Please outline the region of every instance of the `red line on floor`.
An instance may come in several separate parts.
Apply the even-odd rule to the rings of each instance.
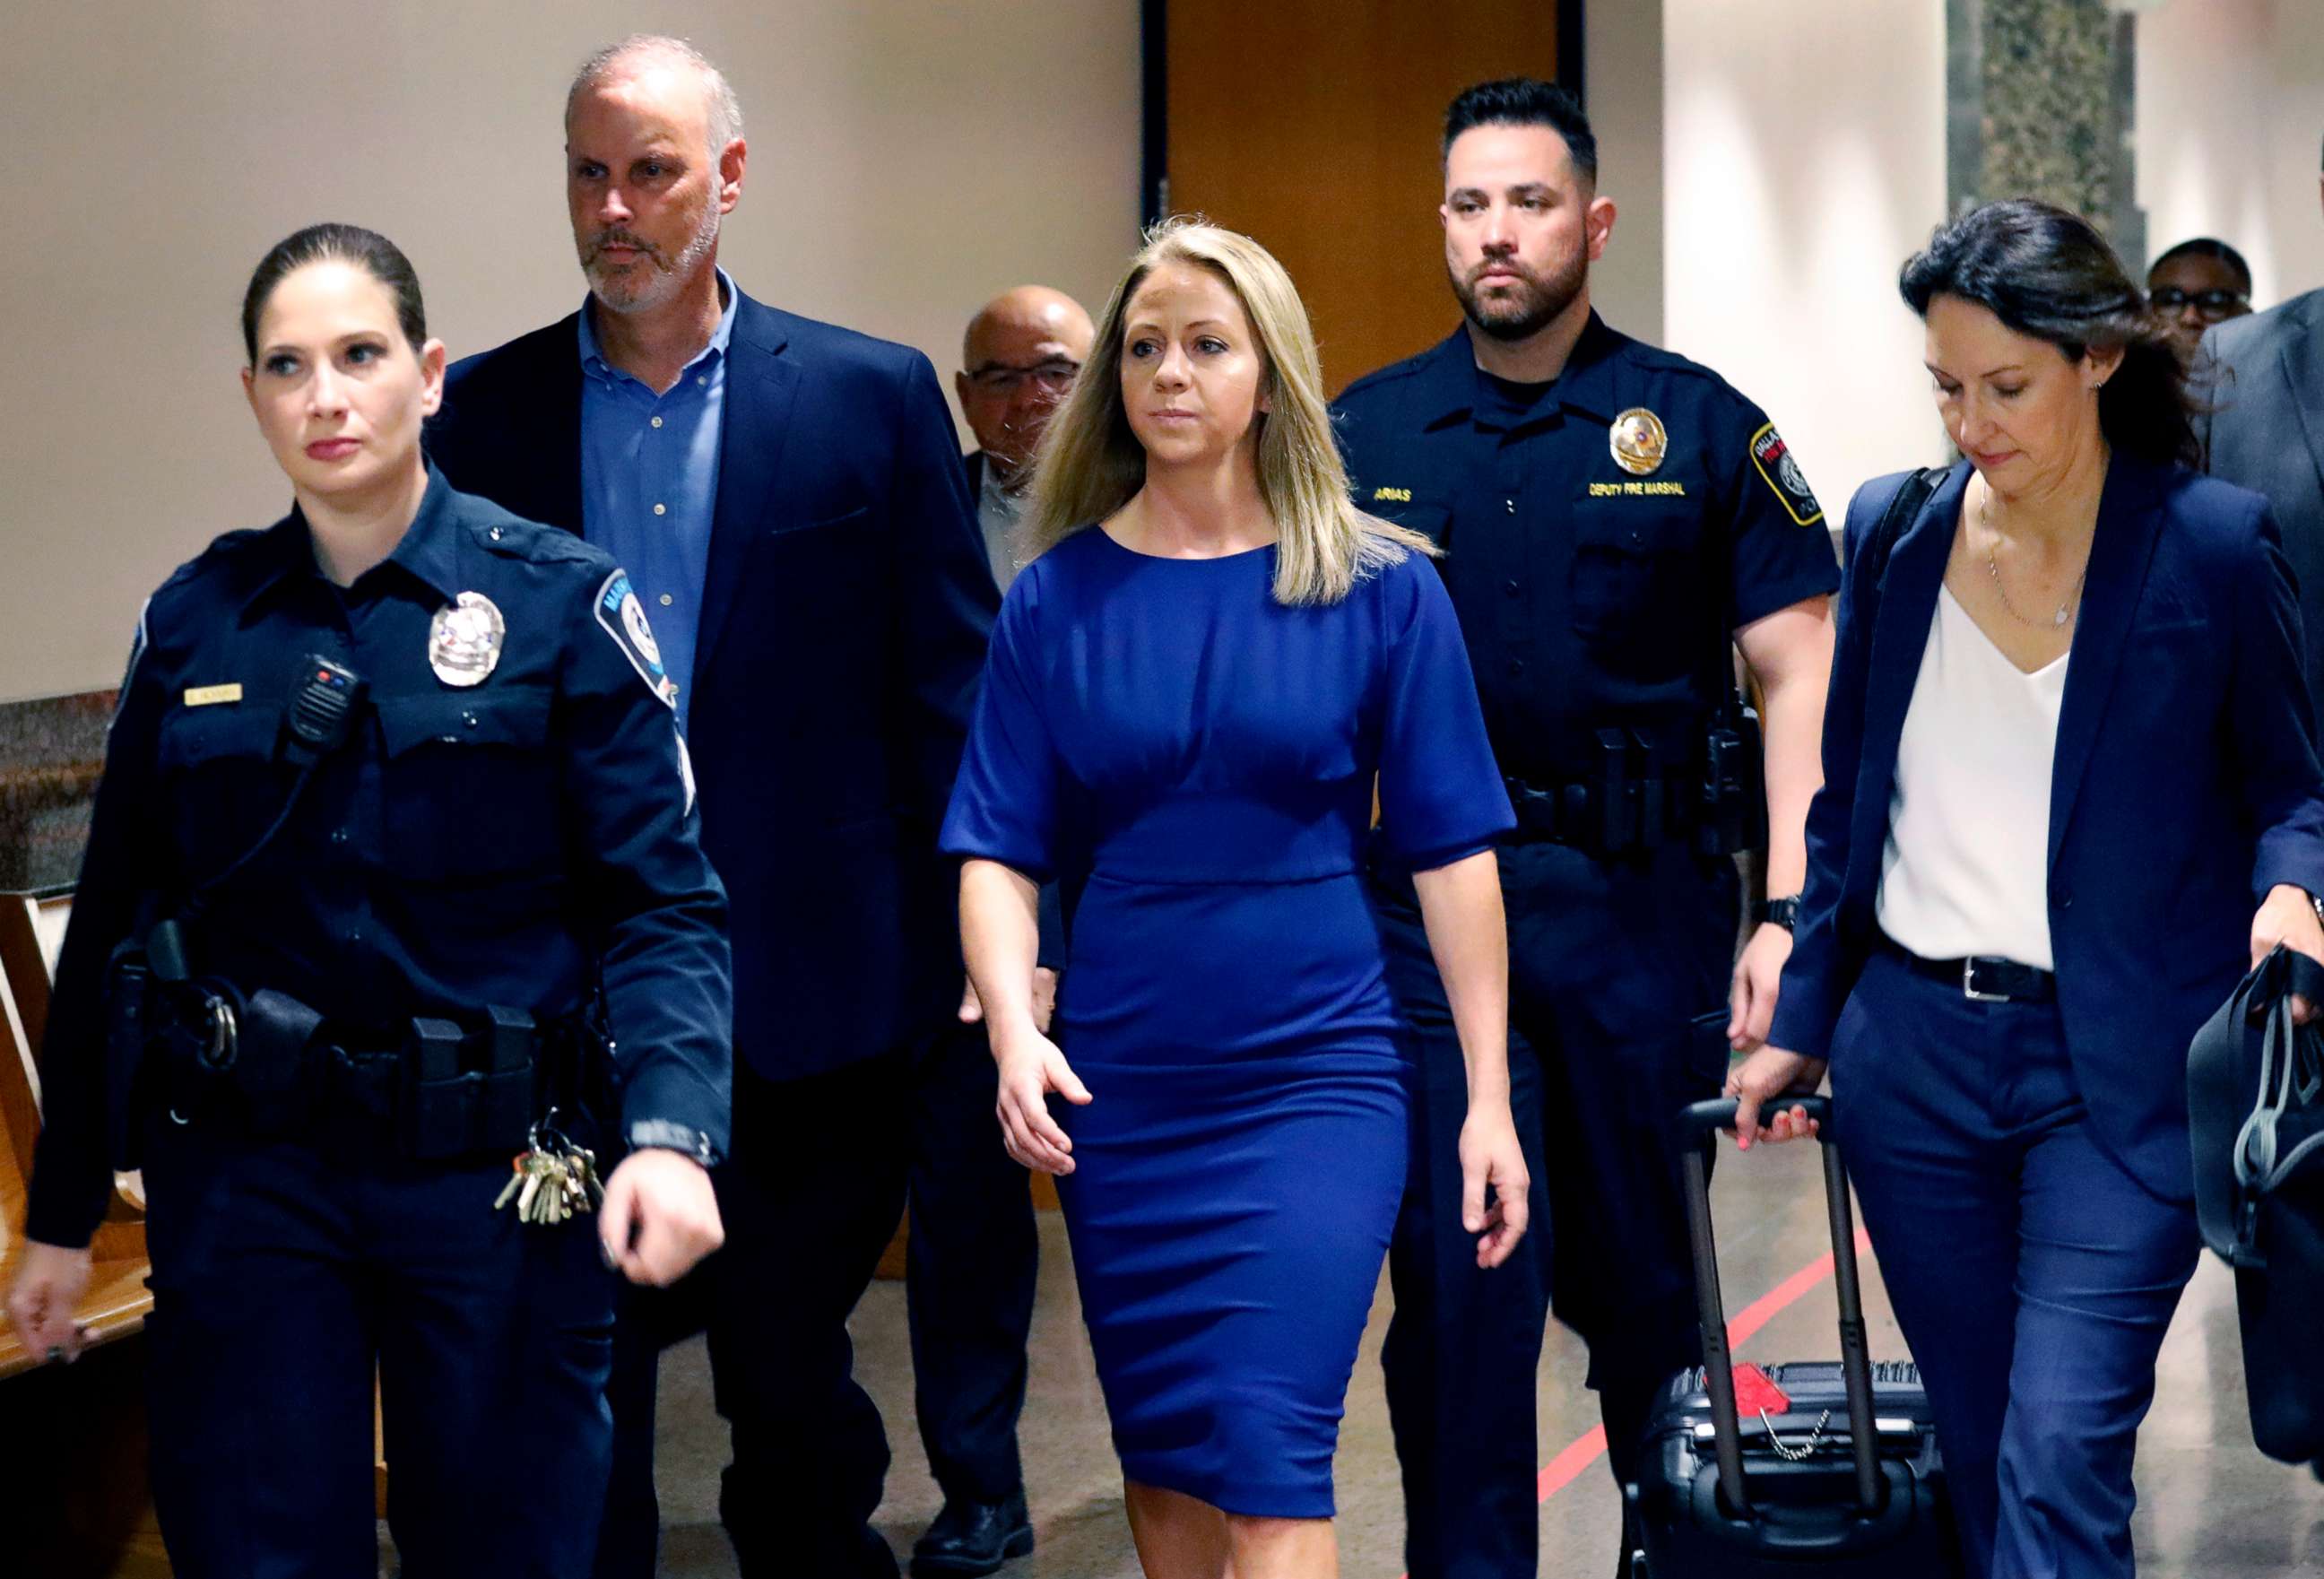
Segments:
[[[1728,1333],[1730,1353],[1760,1332],[1777,1314],[1794,1304],[1834,1273],[1835,1255],[1828,1251],[1785,1279],[1729,1321]],[[1537,1474],[1537,1502],[1544,1503],[1576,1479],[1603,1454],[1607,1446],[1603,1425],[1594,1427],[1556,1454]],[[1856,1247],[1860,1259],[1870,1255],[1869,1237],[1860,1226],[1856,1233]]]
[[[1603,1424],[1593,1427],[1556,1455],[1539,1473],[1537,1479],[1537,1502],[1545,1503],[1548,1499],[1576,1478],[1605,1452],[1607,1445]]]

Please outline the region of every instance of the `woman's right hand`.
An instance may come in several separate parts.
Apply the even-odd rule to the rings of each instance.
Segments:
[[[27,1242],[24,1259],[7,1297],[7,1316],[26,1350],[38,1359],[60,1358],[69,1362],[77,1358],[87,1337],[75,1315],[91,1278],[91,1253],[87,1248],[73,1250],[32,1241]]]
[[[1061,1176],[1073,1172],[1072,1141],[1048,1113],[1046,1097],[1052,1091],[1080,1106],[1093,1100],[1053,1040],[1028,1027],[994,1049],[999,1073],[999,1092],[996,1108],[1009,1155],[1021,1165],[1037,1171]]]
[[[1507,1099],[1485,1103],[1472,1102],[1458,1140],[1463,1182],[1462,1228],[1477,1237],[1477,1266],[1487,1270],[1505,1263],[1528,1229],[1530,1182],[1526,1165]],[[1494,1199],[1489,1207],[1486,1201],[1489,1185]]]
[[[1815,1136],[1821,1126],[1797,1106],[1777,1112],[1764,1131],[1757,1121],[1764,1106],[1784,1096],[1813,1094],[1823,1081],[1827,1061],[1810,1058],[1771,1045],[1764,1045],[1729,1072],[1726,1092],[1738,1100],[1734,1131],[1739,1150],[1746,1150],[1763,1136],[1773,1143]]]

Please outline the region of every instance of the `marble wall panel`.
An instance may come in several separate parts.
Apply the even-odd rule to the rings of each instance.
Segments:
[[[0,704],[0,891],[49,892],[70,887],[78,875],[115,693],[108,690]]]
[[[2101,0],[1948,0],[1949,54],[1948,113],[1949,195],[1953,212],[2001,197],[2033,196],[2087,216],[2134,263],[2144,257],[2144,221],[2134,196],[2135,19]]]

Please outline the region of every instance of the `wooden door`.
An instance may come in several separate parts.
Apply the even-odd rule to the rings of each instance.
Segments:
[[[1174,213],[1197,213],[1259,239],[1284,263],[1302,292],[1320,341],[1326,387],[1334,394],[1361,374],[1432,346],[1459,322],[1442,257],[1440,141],[1445,107],[1464,86],[1506,76],[1558,77],[1562,31],[1574,68],[1580,4],[1565,0],[1162,0],[1162,205]]]

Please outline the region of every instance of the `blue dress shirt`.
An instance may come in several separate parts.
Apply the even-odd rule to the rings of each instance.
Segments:
[[[626,570],[646,609],[666,671],[678,684],[677,706],[683,724],[691,700],[697,640],[718,481],[726,356],[740,295],[723,269],[717,272],[724,309],[707,346],[685,368],[669,392],[659,393],[604,359],[592,328],[593,303],[586,303],[578,319],[578,351],[582,365],[581,475],[585,539],[610,553]]]

